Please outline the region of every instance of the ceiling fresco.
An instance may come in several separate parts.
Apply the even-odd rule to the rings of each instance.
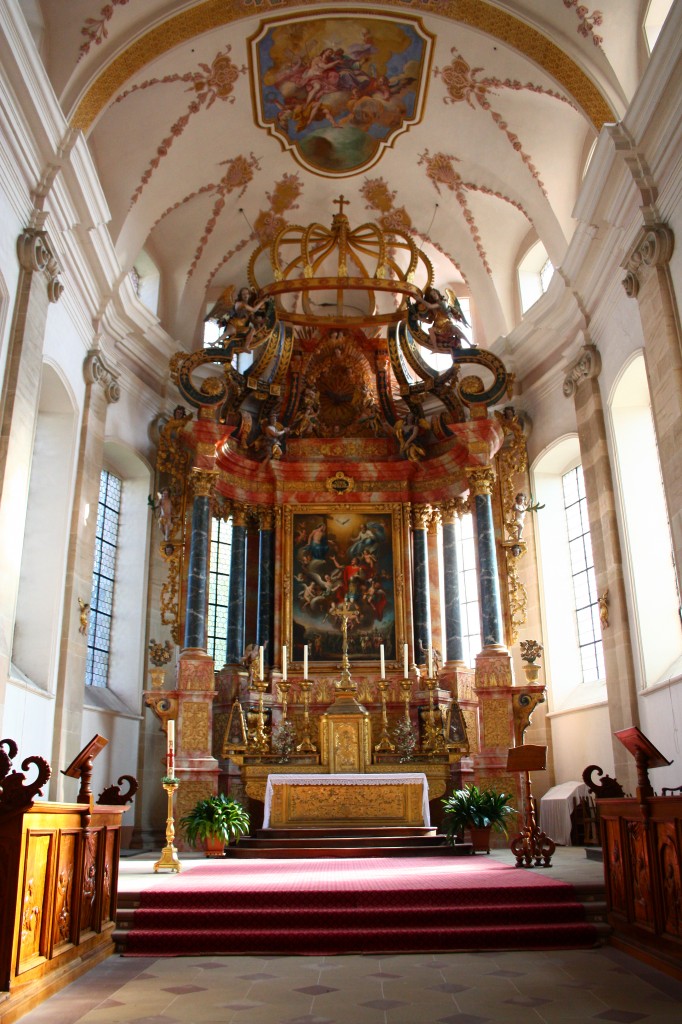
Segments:
[[[226,289],[244,286],[253,250],[272,241],[284,225],[331,224],[341,192],[351,228],[368,221],[409,233],[433,264],[436,284],[469,301],[477,343],[496,349],[520,376],[507,339],[521,319],[516,273],[519,257],[538,239],[559,268],[576,225],[572,215],[585,166],[601,125],[621,117],[646,63],[638,3],[603,0],[598,9],[565,0],[401,0],[330,5],[287,0],[69,0],[68,4],[31,0],[42,16],[41,50],[57,96],[72,126],[86,134],[111,215],[109,228],[125,275],[145,253],[160,273],[158,317],[174,348],[192,351],[202,344],[204,318]],[[547,352],[523,352],[529,363],[547,358]]]

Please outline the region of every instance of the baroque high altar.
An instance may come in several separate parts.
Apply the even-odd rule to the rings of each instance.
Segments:
[[[508,749],[519,744],[544,687],[536,682],[515,683],[510,650],[527,615],[523,572],[527,463],[523,426],[509,402],[513,380],[497,356],[468,344],[463,314],[453,294],[434,287],[434,269],[409,235],[370,222],[352,228],[341,196],[330,226],[284,227],[271,245],[258,247],[250,259],[248,287],[228,290],[209,315],[221,331],[211,348],[172,357],[171,374],[183,400],[159,434],[157,513],[168,577],[161,591],[161,616],[181,650],[174,689],[160,689],[160,669],[144,698],[164,724],[174,719],[179,817],[201,797],[219,789],[248,800],[256,823],[269,773],[348,773],[425,772],[436,821],[439,798],[465,781],[501,786],[523,804],[520,777],[506,770]],[[463,660],[456,521],[471,512],[475,526],[483,648],[472,669]],[[230,520],[232,524],[224,667],[217,672],[206,645],[212,523]]]

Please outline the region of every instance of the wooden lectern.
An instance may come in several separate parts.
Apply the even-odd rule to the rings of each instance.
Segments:
[[[511,841],[510,848],[516,857],[516,867],[551,866],[551,858],[556,848],[556,843],[537,827],[529,772],[546,770],[546,746],[528,744],[508,749],[507,770],[524,773],[524,796],[526,807],[526,820],[520,831]]]
[[[90,786],[94,760],[108,743],[108,739],[96,734],[74,759],[66,769],[62,770],[62,774],[68,777],[79,779],[81,784],[76,803],[90,804],[92,800],[92,792]]]
[[[672,762],[666,759],[637,727],[633,726],[629,728],[615,732],[615,735],[630,753],[634,756],[637,770],[637,798],[641,804],[643,799],[654,797],[654,792],[648,776],[649,769],[669,766]]]

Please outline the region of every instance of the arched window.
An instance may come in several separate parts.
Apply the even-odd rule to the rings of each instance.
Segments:
[[[154,315],[158,315],[160,286],[160,272],[155,263],[146,251],[142,250],[139,254],[130,272],[130,276],[135,292],[140,300]]]
[[[518,268],[518,281],[522,314],[526,312],[547,290],[554,273],[554,267],[550,260],[546,249],[541,241],[537,241],[530,248],[520,262]]]
[[[551,683],[550,699],[553,710],[589,705],[605,700],[605,679],[596,587],[578,438],[572,435],[559,441],[541,455],[532,468],[533,494],[537,501],[545,506],[537,515],[540,573],[542,581],[542,605],[546,646],[545,665],[548,679]]]
[[[630,586],[635,614],[635,630],[638,634],[642,679],[645,686],[670,678],[674,664],[682,655],[682,624],[680,618],[680,597],[677,588],[670,531],[651,407],[644,357],[640,352],[627,366],[615,386],[610,403],[610,411],[616,455],[617,480],[621,495]]]
[[[116,561],[121,507],[122,479],[106,470],[101,472],[98,502],[94,565],[90,599],[89,624],[87,640],[86,685],[107,687],[109,675],[109,661],[116,575]]]
[[[644,20],[644,29],[648,50],[652,51],[662,29],[664,23],[670,10],[673,5],[673,0],[650,0]]]
[[[212,522],[209,579],[207,631],[207,651],[212,658],[217,669],[221,669],[226,662],[228,605],[232,534],[232,517],[225,520],[214,518]]]

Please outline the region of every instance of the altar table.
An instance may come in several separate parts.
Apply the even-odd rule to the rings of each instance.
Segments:
[[[559,845],[571,846],[572,811],[581,798],[588,795],[589,791],[585,784],[575,781],[571,781],[554,786],[543,795],[540,801],[540,825],[543,831]]]
[[[263,828],[269,827],[360,826],[430,825],[428,781],[425,773],[327,774],[270,774],[267,779]]]

